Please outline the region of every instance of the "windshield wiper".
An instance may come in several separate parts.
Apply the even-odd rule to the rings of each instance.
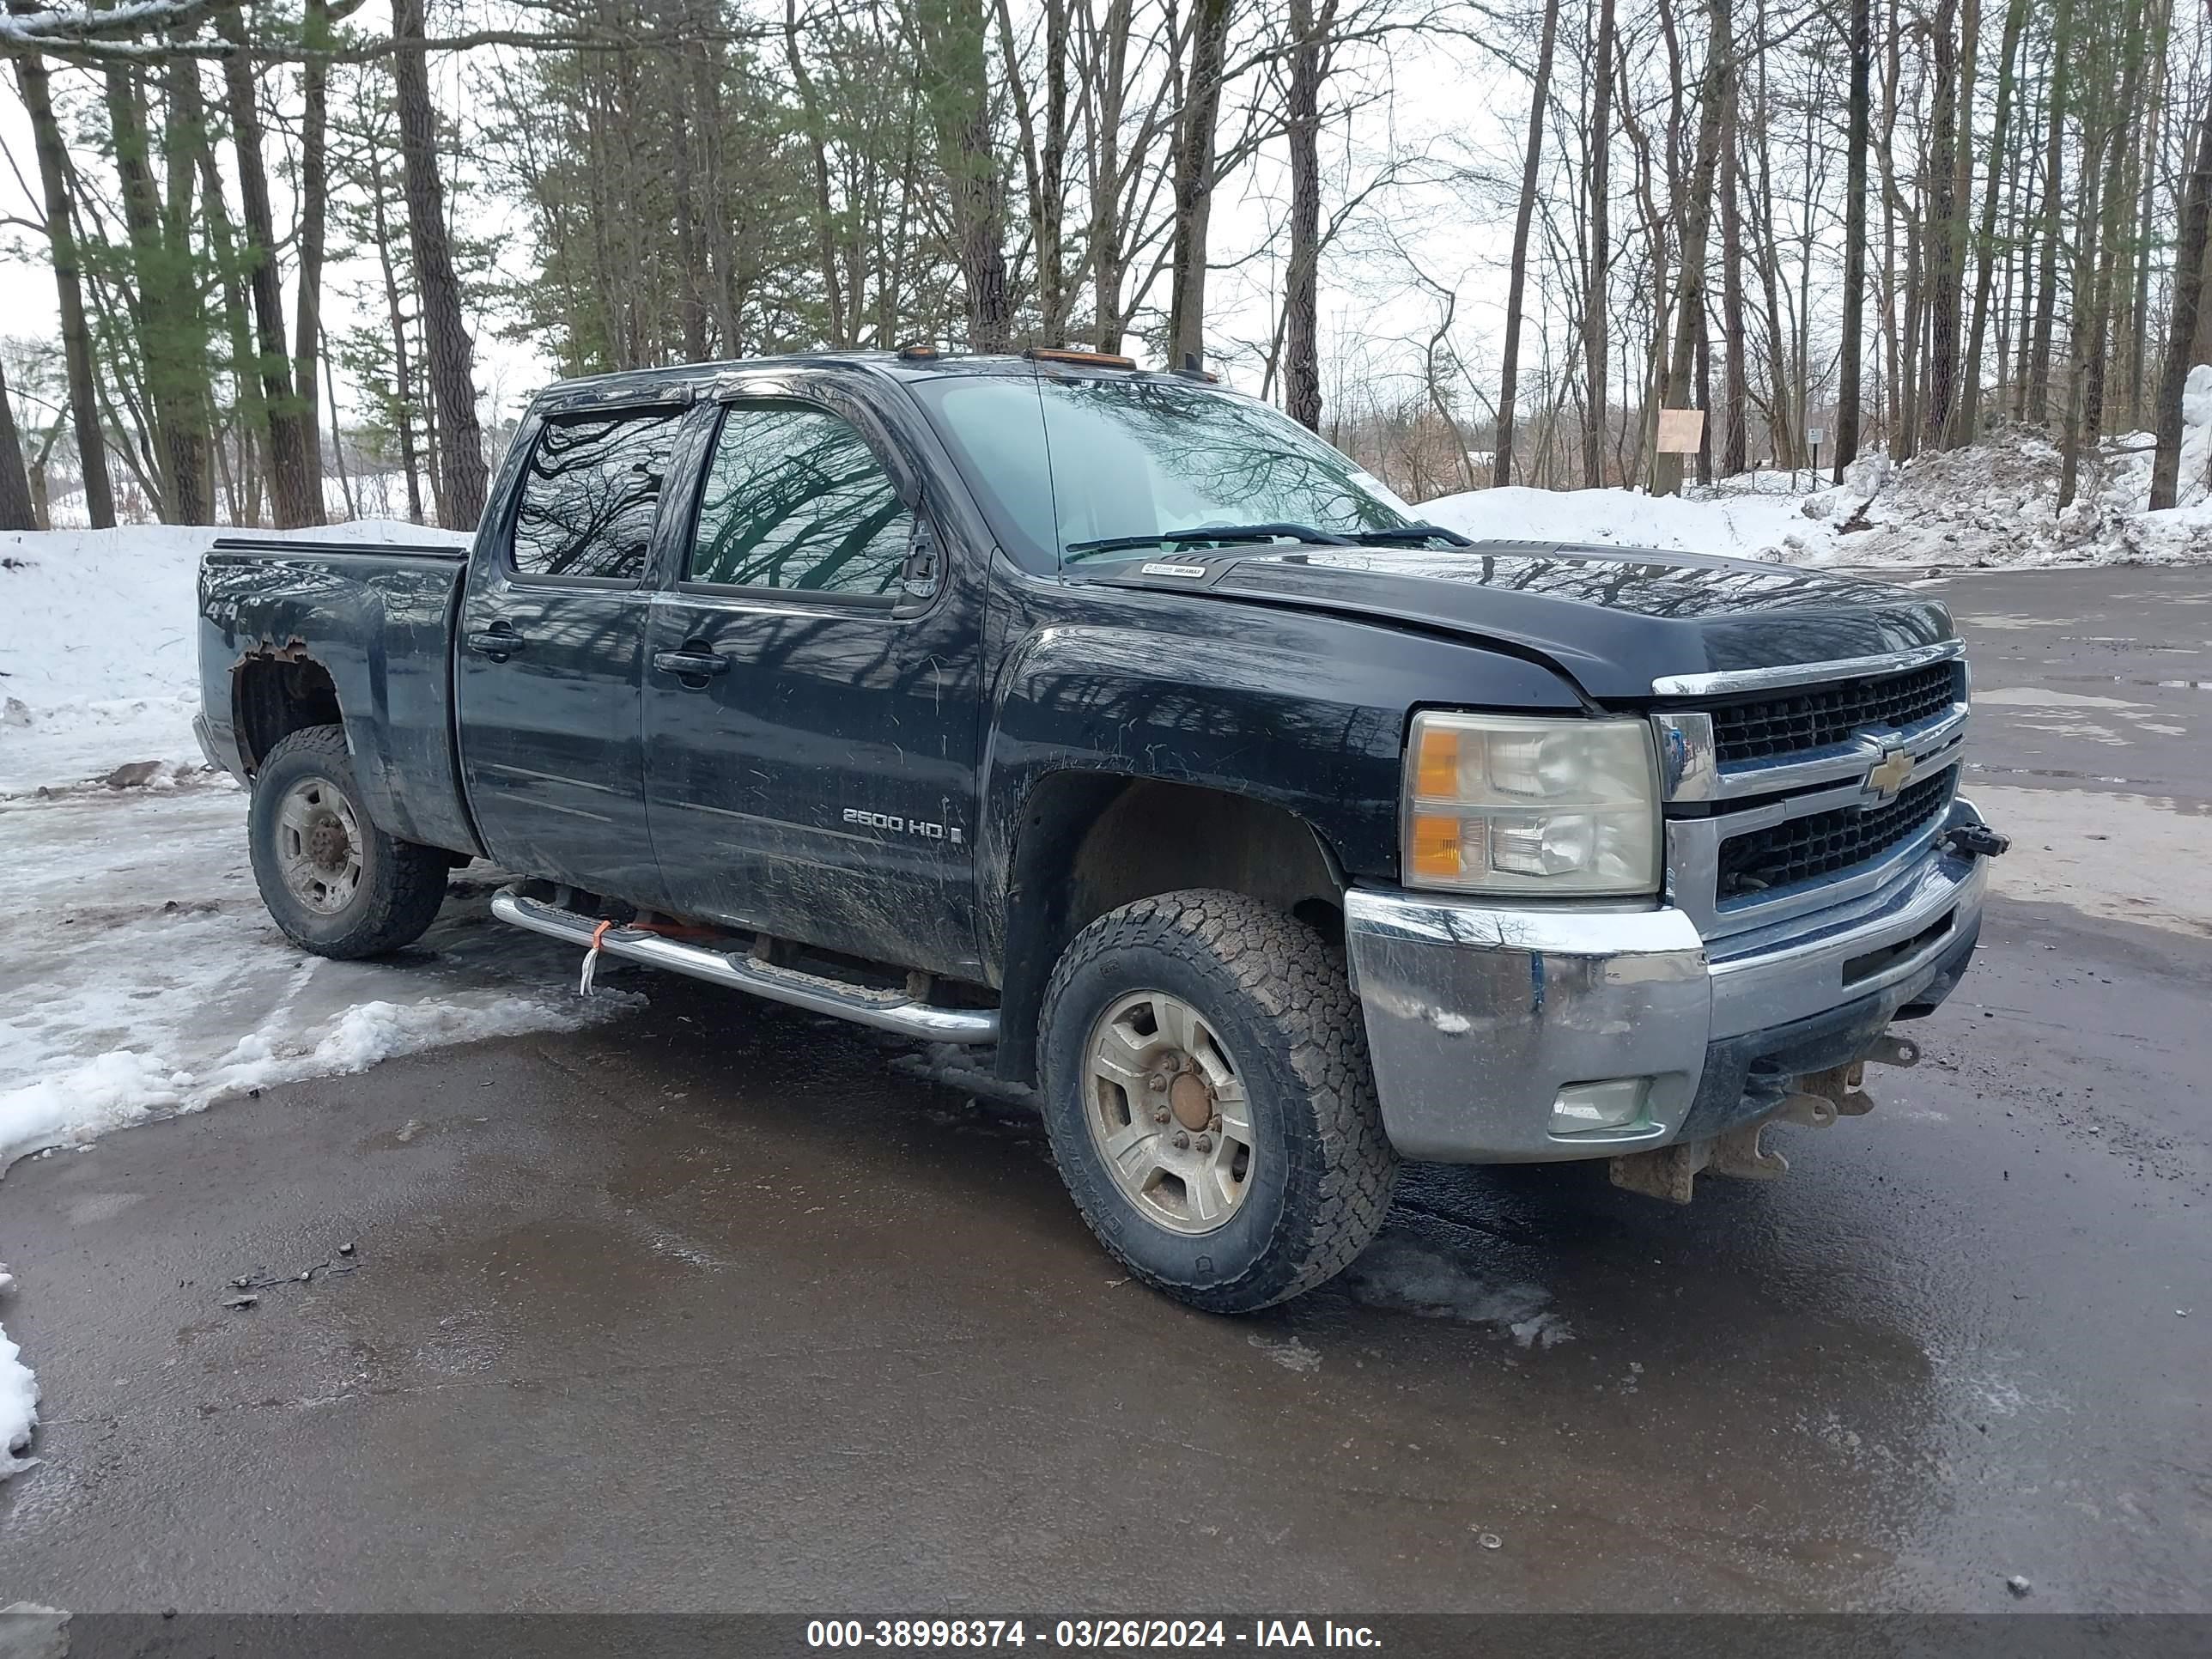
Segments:
[[[1210,543],[1229,544],[1287,540],[1311,545],[1346,546],[1356,544],[1352,539],[1309,526],[1284,522],[1249,525],[1204,526],[1106,538],[1069,544],[1063,550],[1069,557],[1156,546]]]
[[[1431,523],[1417,522],[1386,529],[1357,532],[1351,539],[1362,545],[1386,545],[1403,542],[1440,540],[1455,546],[1469,546],[1474,544],[1470,538],[1443,526]]]

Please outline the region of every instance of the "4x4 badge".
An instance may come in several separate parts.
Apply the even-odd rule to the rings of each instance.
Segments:
[[[1901,747],[1886,750],[1881,758],[1867,774],[1866,785],[1883,802],[1893,799],[1914,775],[1917,762],[1913,755]]]

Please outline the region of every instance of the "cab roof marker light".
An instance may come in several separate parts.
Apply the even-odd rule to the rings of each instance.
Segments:
[[[1025,349],[1021,355],[1027,360],[1115,368],[1133,371],[1139,367],[1134,360],[1126,356],[1102,352],[1070,349],[1033,347]]]

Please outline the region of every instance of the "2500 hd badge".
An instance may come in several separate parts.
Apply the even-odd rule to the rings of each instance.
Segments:
[[[943,823],[854,808],[845,808],[842,813],[842,822],[848,824],[865,826],[894,834],[906,834],[957,845],[963,844],[963,830],[957,826],[948,827]]]

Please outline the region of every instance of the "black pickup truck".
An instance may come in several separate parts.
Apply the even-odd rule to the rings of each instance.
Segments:
[[[525,875],[493,908],[519,927],[911,1036],[1036,1098],[1066,1182],[1103,1244],[1146,1282],[1207,1310],[1251,1310],[1318,1285],[1352,1260],[1382,1223],[1400,1163],[1607,1158],[1621,1185],[1683,1200],[1697,1173],[1778,1174],[1760,1127],[1863,1111],[1863,1064],[1915,1058],[1890,1022],[1929,1013],[1958,982],[1975,945],[1992,833],[1957,793],[1967,670],[1944,607],[1891,587],[1725,558],[1533,543],[1468,544],[1277,412],[1189,370],[1163,374],[1089,353],[963,359],[913,349],[621,374],[548,389],[518,430],[471,550],[222,541],[201,574],[202,743],[252,787],[252,861],[271,915],[304,949],[346,957],[394,951],[430,924],[453,867],[480,857]]]

